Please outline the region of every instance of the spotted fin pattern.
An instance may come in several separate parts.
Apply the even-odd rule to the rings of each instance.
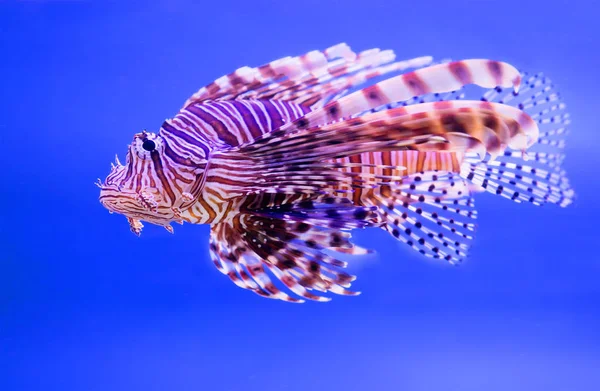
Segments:
[[[364,199],[367,206],[376,206],[383,221],[383,228],[399,240],[407,244],[415,250],[428,257],[445,260],[451,263],[458,263],[466,256],[475,228],[474,221],[477,215],[468,185],[457,173],[431,171],[413,174],[407,177],[401,183],[392,185],[388,193],[374,192]]]
[[[278,60],[257,68],[244,67],[202,89],[187,101],[186,105],[207,100],[264,100],[292,102],[312,110],[252,139],[215,152],[211,156],[212,175],[221,177],[220,197],[255,199],[250,206],[231,209],[239,212],[214,225],[211,234],[211,253],[218,268],[238,285],[267,297],[297,302],[303,299],[328,300],[310,291],[352,294],[348,289],[352,277],[338,270],[346,264],[324,251],[357,254],[366,252],[350,244],[348,230],[356,227],[379,226],[426,257],[443,259],[453,264],[464,260],[474,234],[476,213],[471,193],[474,186],[515,200],[565,205],[571,202],[572,192],[560,167],[562,142],[569,116],[546,80],[541,75],[527,76],[522,86],[521,74],[509,64],[487,60],[468,60],[438,64],[394,77],[349,94],[349,90],[373,77],[430,64],[429,57],[394,63],[394,53],[375,49],[356,54],[343,44],[323,51]],[[463,87],[470,84],[490,89],[482,100],[469,100]],[[281,197],[299,197],[289,202],[257,205],[256,200]],[[523,157],[528,158],[528,166],[521,163]],[[416,161],[415,165],[397,163]]]
[[[324,197],[316,200],[308,199],[297,203],[274,206],[252,210],[247,209],[215,225],[211,228],[210,245],[211,257],[218,270],[229,277],[239,287],[251,290],[261,296],[293,302],[301,302],[305,300],[328,301],[328,297],[312,293],[311,291],[330,292],[342,295],[355,295],[359,293],[348,290],[350,283],[356,278],[340,270],[346,266],[345,262],[325,252],[352,254],[364,254],[368,251],[355,246],[349,241],[351,236],[348,230],[368,226],[374,217],[370,208],[353,206],[348,200],[332,197]],[[250,200],[244,200],[245,205],[261,203],[275,199],[259,195]]]
[[[474,234],[474,221],[476,214],[473,201],[470,197],[470,186],[460,175],[462,155],[457,153],[408,151],[392,151],[355,155],[341,159],[336,159],[354,179],[353,192],[347,196],[352,198],[355,205],[375,207],[378,218],[379,225],[399,240],[407,244],[420,253],[429,257],[445,259],[451,263],[457,263],[464,258]]]
[[[565,106],[551,81],[542,74],[525,75],[523,86],[519,93],[507,92],[499,88],[486,92],[482,100],[512,106],[529,114],[539,129],[539,138],[524,154],[520,151],[508,150],[493,160],[488,159],[482,162],[465,162],[462,169],[462,176],[484,190],[518,202],[529,202],[537,205],[549,203],[565,207],[573,201],[575,194],[561,165],[564,158],[563,150],[570,120]]]
[[[343,271],[342,254],[363,254],[368,251],[351,244],[349,230],[374,226],[383,229],[425,256],[457,263],[463,260],[473,236],[476,213],[471,196],[474,189],[491,192],[521,203],[569,205],[575,197],[561,165],[569,117],[553,85],[542,74],[522,75],[508,63],[478,59],[432,64],[430,56],[397,62],[393,51],[373,49],[355,53],[344,43],[295,57],[286,57],[255,68],[243,67],[198,90],[172,119],[166,120],[157,133],[143,131],[135,135],[124,166],[117,160],[105,182],[99,181],[101,203],[110,211],[126,215],[131,230],[139,236],[143,221],[159,225],[172,232],[171,222],[211,224],[210,251],[216,267],[238,285],[267,297],[297,302],[307,299],[325,301],[329,299],[313,291],[353,295],[348,288],[354,278]],[[491,89],[481,97],[470,98],[469,89]],[[380,76],[388,78],[359,90],[361,84]]]

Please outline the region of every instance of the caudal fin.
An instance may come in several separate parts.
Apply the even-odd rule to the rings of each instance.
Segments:
[[[525,75],[522,87],[518,94],[498,88],[488,91],[483,95],[482,100],[508,105],[524,111],[534,120],[539,130],[539,138],[525,153],[509,149],[493,160],[488,159],[478,162],[466,161],[462,168],[462,176],[483,190],[519,202],[527,202],[539,205],[549,203],[565,207],[572,203],[575,195],[562,164],[564,157],[565,140],[569,131],[570,117],[553,83],[542,74]]]

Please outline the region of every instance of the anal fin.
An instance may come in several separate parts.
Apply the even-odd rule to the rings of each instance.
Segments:
[[[418,252],[428,257],[445,260],[453,264],[460,262],[467,256],[468,249],[473,238],[477,213],[475,209],[469,185],[457,172],[433,171],[412,173],[406,176],[400,181],[393,181],[368,191],[361,191],[358,203],[365,206],[377,208],[378,224],[395,238],[405,243]]]

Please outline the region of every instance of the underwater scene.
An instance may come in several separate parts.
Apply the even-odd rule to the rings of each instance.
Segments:
[[[600,160],[596,115],[600,39],[591,2],[492,1],[420,2],[382,1],[197,1],[99,2],[83,0],[0,1],[2,68],[0,134],[2,178],[0,317],[0,390],[8,390],[433,390],[596,390],[600,388],[600,255],[596,252]]]

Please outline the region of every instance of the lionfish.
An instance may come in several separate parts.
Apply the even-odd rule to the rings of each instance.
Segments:
[[[522,74],[508,63],[481,59],[433,63],[431,56],[396,62],[394,51],[373,49],[356,54],[344,43],[319,51],[312,51],[298,57],[286,57],[255,68],[243,67],[198,90],[172,119],[165,120],[158,132],[143,131],[134,135],[124,166],[117,159],[105,181],[98,180],[101,204],[110,211],[125,215],[133,232],[139,236],[143,221],[162,226],[172,233],[171,223],[210,224],[210,256],[217,268],[237,285],[265,297],[294,302],[330,300],[323,293],[357,295],[348,288],[355,277],[345,272],[343,255],[371,252],[352,243],[350,230],[378,226],[423,255],[456,264],[465,257],[474,232],[476,213],[472,197],[477,192],[486,191],[521,203],[569,205],[575,196],[560,165],[569,116],[552,83],[543,74]],[[468,99],[469,87],[486,89],[475,99]],[[358,86],[376,77],[383,80],[358,90]]]

